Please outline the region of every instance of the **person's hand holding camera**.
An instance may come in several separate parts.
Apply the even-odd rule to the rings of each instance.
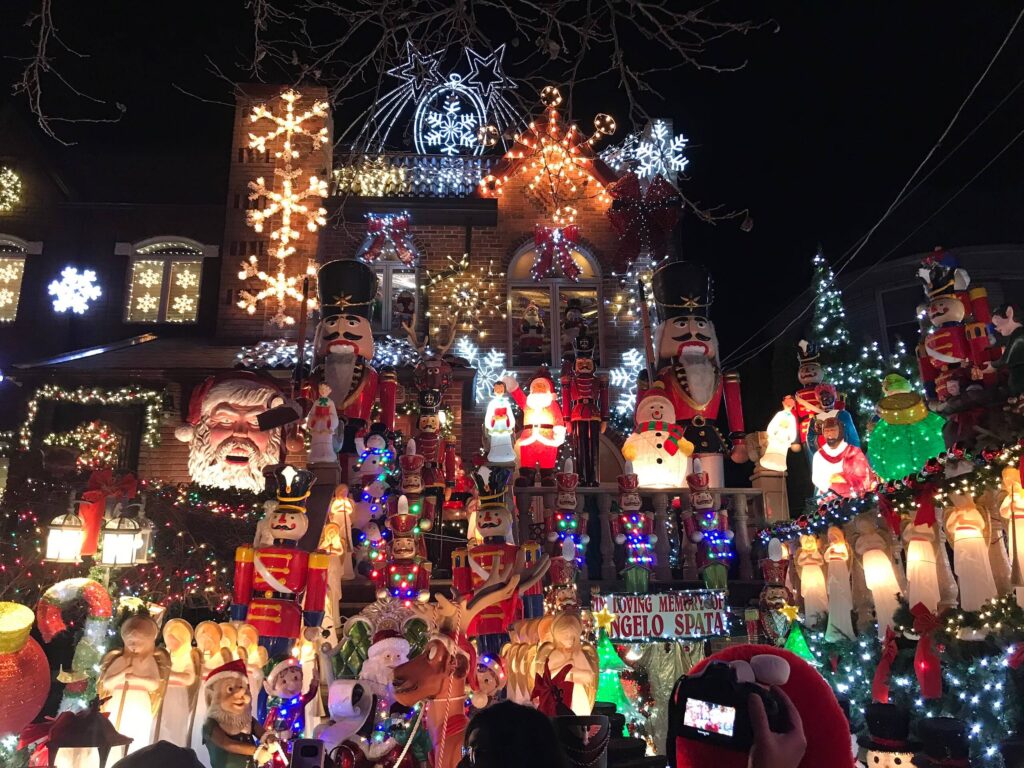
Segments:
[[[796,768],[802,760],[806,750],[807,744],[800,715],[793,703],[781,688],[773,686],[772,690],[784,706],[791,728],[786,733],[776,733],[771,730],[765,708],[761,698],[756,695],[748,695],[748,711],[754,738],[754,742],[749,754],[748,768]]]

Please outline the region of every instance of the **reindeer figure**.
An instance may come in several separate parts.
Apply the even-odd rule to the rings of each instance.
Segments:
[[[436,596],[437,603],[413,606],[434,629],[423,651],[415,658],[395,668],[393,687],[396,700],[407,707],[425,701],[427,727],[434,745],[434,768],[454,768],[460,759],[462,742],[468,721],[464,711],[468,684],[471,689],[475,687],[477,662],[475,651],[465,633],[472,619],[483,610],[510,598],[515,592],[527,589],[543,576],[549,564],[546,556],[523,578],[527,568],[522,552],[516,561],[503,569],[495,568],[485,583],[468,599],[464,597],[454,602],[441,595]]]

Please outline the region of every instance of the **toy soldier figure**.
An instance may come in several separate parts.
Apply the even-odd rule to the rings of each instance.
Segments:
[[[450,484],[454,484],[454,467],[455,447],[441,437],[440,409],[441,405],[441,391],[436,389],[419,390],[418,397],[419,406],[418,429],[415,438],[418,453],[423,459],[422,479],[423,487],[423,494],[426,504],[422,527],[428,531],[437,520],[447,493],[450,493]]]
[[[259,631],[260,641],[272,657],[287,655],[305,625],[307,640],[317,635],[325,610],[329,556],[321,552],[307,553],[296,546],[308,528],[305,505],[315,478],[311,472],[286,465],[276,471],[278,505],[262,523],[273,538],[272,545],[255,548],[249,545],[241,546],[236,550],[233,598],[231,609],[231,621],[247,621]]]
[[[707,473],[702,471],[700,460],[695,460],[691,474],[686,478],[689,489],[692,514],[683,519],[684,528],[691,541],[697,545],[697,566],[707,589],[725,589],[727,585],[729,559],[733,556],[731,545],[734,534],[729,530],[727,510],[716,508],[714,496],[709,490],[709,479]]]
[[[606,427],[608,416],[608,384],[606,378],[595,375],[595,339],[590,334],[586,325],[582,325],[572,343],[575,357],[573,368],[565,372],[561,378],[562,407],[573,442],[573,449],[578,465],[581,484],[585,487],[599,485],[599,457],[600,435]]]
[[[714,326],[706,314],[713,300],[712,278],[703,265],[674,259],[655,270],[652,279],[653,294],[662,321],[656,332],[657,358],[669,362],[656,373],[674,407],[678,424],[684,428],[684,435],[694,446],[694,457],[700,459],[713,487],[722,487],[724,483],[724,455],[729,454],[735,463],[747,461],[738,373],[722,373],[719,361],[719,348]],[[724,399],[729,435],[723,437],[716,423]]]
[[[380,400],[380,420],[388,431],[394,430],[397,381],[395,372],[387,367],[378,373],[370,364],[374,354],[373,333],[369,318],[378,290],[378,276],[366,263],[354,260],[337,260],[326,263],[319,269],[317,288],[322,318],[316,330],[314,346],[322,380],[330,386],[330,396],[343,423],[344,435],[340,453],[351,457],[357,453],[355,438],[368,426],[374,402]],[[347,473],[348,461],[343,461],[342,465]]]
[[[393,533],[389,548],[389,556],[385,563],[374,570],[373,580],[378,590],[378,598],[390,597],[402,601],[408,606],[414,601],[423,602],[429,599],[432,564],[419,554],[417,525],[421,522],[419,511],[420,500],[411,501],[403,494],[398,500],[394,512],[388,515],[387,526]]]
[[[611,518],[611,526],[616,544],[625,545],[626,555],[626,565],[622,573],[627,591],[635,593],[647,593],[650,575],[655,563],[654,546],[658,539],[657,535],[653,533],[653,522],[651,514],[641,509],[642,501],[638,491],[639,479],[627,461],[625,473],[618,476],[617,481],[619,491],[618,510]]]
[[[573,471],[574,467],[571,459],[567,459],[562,471],[556,475],[557,487],[557,497],[556,510],[547,514],[547,539],[550,544],[551,564],[549,570],[550,585],[557,588],[564,587],[574,588],[576,575],[583,562],[585,548],[590,539],[586,532],[586,517],[576,514],[577,500],[576,489],[579,483],[579,476]]]

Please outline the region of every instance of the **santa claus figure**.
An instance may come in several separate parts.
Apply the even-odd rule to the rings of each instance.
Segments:
[[[340,424],[335,404],[330,398],[331,388],[326,382],[321,382],[318,386],[318,397],[307,417],[306,426],[310,436],[309,463],[336,463],[337,457],[334,448],[334,436]]]
[[[278,504],[263,527],[272,539],[271,545],[257,548],[245,544],[236,550],[233,598],[230,615],[233,621],[248,621],[259,633],[261,645],[267,648],[271,656],[282,656],[288,653],[305,626],[305,637],[311,641],[320,635],[318,629],[324,616],[329,556],[321,552],[309,553],[297,548],[297,544],[308,528],[305,505],[315,478],[311,472],[286,465],[276,472]]]
[[[521,357],[529,363],[540,363],[546,356],[546,349],[547,341],[545,324],[542,317],[540,309],[537,304],[531,301],[525,307],[522,320],[520,324],[519,349]]]
[[[675,259],[665,263],[654,272],[652,279],[653,294],[662,322],[657,330],[655,342],[659,359],[668,363],[656,374],[674,408],[677,422],[683,428],[685,437],[695,446],[694,455],[700,459],[713,487],[724,487],[724,457],[727,453],[737,463],[748,460],[743,439],[744,429],[738,373],[722,373],[719,361],[719,348],[714,326],[706,315],[714,297],[711,276],[702,265]],[[723,435],[716,424],[724,400],[729,434]]]
[[[605,377],[596,375],[594,358],[596,343],[585,324],[580,326],[572,341],[574,356],[573,367],[562,374],[561,382],[562,410],[568,417],[568,430],[572,436],[573,449],[582,485],[593,487],[599,484],[598,470],[599,462],[600,435],[606,427],[608,416],[608,383]]]
[[[281,461],[283,441],[281,428],[260,430],[258,416],[269,409],[284,403],[284,398],[278,386],[271,379],[248,372],[238,371],[208,378],[194,390],[190,399],[188,423],[175,430],[178,439],[189,444],[189,471],[192,481],[198,484],[223,489],[237,489],[261,494],[267,488],[263,470]]]
[[[515,445],[520,465],[519,476],[516,481],[516,486],[533,487],[539,469],[542,487],[554,487],[556,483],[554,476],[558,450],[565,440],[566,430],[562,410],[554,394],[553,380],[543,367],[531,381],[529,394],[525,395],[514,378],[507,376],[502,379],[510,395],[523,412],[523,427]]]
[[[693,461],[693,472],[685,478],[689,488],[692,513],[683,519],[684,528],[690,540],[697,544],[697,561],[698,569],[708,589],[725,589],[727,585],[729,559],[733,557],[731,542],[735,535],[729,528],[727,510],[716,508],[714,496],[710,491],[708,474],[703,471],[700,459]]]
[[[825,442],[814,455],[812,466],[812,481],[822,496],[832,494],[845,498],[861,496],[874,489],[878,481],[861,448],[849,444],[844,438],[844,430],[837,416],[837,412],[833,410],[817,416],[818,428]]]
[[[466,637],[475,638],[479,654],[497,658],[502,647],[508,640],[508,629],[511,623],[522,616],[522,597],[538,597],[542,611],[543,596],[541,580],[549,565],[548,557],[540,555],[538,543],[529,542],[520,547],[514,543],[512,534],[513,516],[505,502],[504,473],[496,472],[489,475],[490,484],[480,488],[477,528],[483,542],[452,552],[452,586],[458,596],[470,596],[485,583],[494,569],[502,570],[509,567],[520,557],[535,564],[521,580],[513,596],[477,614],[467,629]]]
[[[408,660],[411,647],[409,642],[397,629],[386,627],[374,632],[368,654],[359,671],[359,680],[370,688],[374,695],[393,701],[392,685],[394,677],[394,669]]]
[[[684,428],[677,424],[675,409],[661,382],[656,383],[644,392],[635,409],[635,428],[622,447],[623,458],[631,462],[641,488],[682,488],[687,472],[688,457],[694,452],[694,445],[684,436]]]
[[[512,402],[506,393],[506,387],[504,381],[496,381],[493,387],[493,393],[486,410],[483,427],[487,452],[487,463],[497,466],[513,466],[516,459],[514,448],[515,418],[512,407]]]
[[[379,400],[381,421],[387,430],[394,430],[397,379],[393,370],[385,369],[379,373],[370,366],[374,352],[372,327],[369,320],[371,308],[378,292],[378,278],[373,269],[363,262],[354,260],[337,260],[326,263],[319,269],[317,287],[322,319],[317,327],[314,343],[315,352],[320,378],[330,386],[332,400],[339,416],[345,423],[341,453],[351,457],[356,454],[355,438],[368,426],[373,404]]]

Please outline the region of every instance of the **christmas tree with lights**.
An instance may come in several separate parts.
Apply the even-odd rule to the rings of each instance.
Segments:
[[[599,671],[598,689],[596,696],[596,701],[614,704],[617,712],[625,717],[627,722],[635,721],[639,716],[633,703],[626,694],[621,684],[621,675],[630,669],[622,660],[615,648],[605,628],[600,627],[596,649],[598,657]]]

